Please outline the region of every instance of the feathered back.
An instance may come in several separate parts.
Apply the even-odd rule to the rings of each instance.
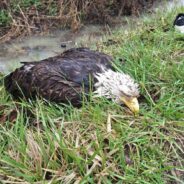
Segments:
[[[37,96],[40,96],[48,100],[56,102],[66,102],[70,101],[74,106],[78,106],[81,102],[83,92],[88,93],[89,91],[89,75],[93,76],[95,74],[101,72],[102,68],[112,69],[112,57],[102,53],[95,51],[90,50],[86,48],[75,48],[66,51],[61,54],[57,56],[53,57],[37,62],[23,63],[23,66],[17,69],[13,72],[6,76],[4,82],[6,90],[12,94],[14,98],[22,97],[29,98]]]

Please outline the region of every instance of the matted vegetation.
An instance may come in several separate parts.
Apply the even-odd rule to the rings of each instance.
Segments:
[[[47,104],[40,100],[33,102],[13,102],[9,95],[5,91],[1,84],[0,90],[1,94],[0,99],[1,104],[0,109],[0,177],[2,182],[7,183],[102,183],[123,183],[130,184],[134,183],[143,184],[183,183],[184,179],[184,79],[184,48],[183,35],[177,34],[172,27],[172,22],[176,12],[184,11],[184,9],[180,9],[163,15],[158,13],[155,17],[148,19],[138,25],[140,26],[132,31],[126,32],[121,31],[114,33],[109,42],[101,44],[101,50],[114,56],[117,64],[117,70],[121,70],[133,76],[140,84],[141,96],[139,100],[141,105],[140,115],[135,117],[125,108],[104,99],[98,99],[92,98],[90,102],[84,102],[83,107],[79,109],[69,106],[63,107],[59,105]],[[120,58],[124,58],[125,62],[121,63]]]
[[[20,35],[21,36],[39,32],[49,31],[55,28],[70,27],[74,31],[78,30],[83,23],[111,23],[114,21],[113,17],[116,16],[138,14],[140,10],[142,10],[151,6],[154,0],[123,0],[125,1],[117,0],[48,0],[4,0],[0,2],[0,41],[7,41]]]

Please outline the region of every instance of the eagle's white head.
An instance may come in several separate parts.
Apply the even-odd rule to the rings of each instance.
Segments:
[[[138,84],[134,82],[134,80],[128,75],[124,73],[116,72],[113,71],[109,69],[107,70],[103,70],[103,72],[102,73],[98,73],[94,76],[97,80],[96,84],[95,82],[95,87],[96,91],[94,93],[97,95],[95,96],[101,97],[103,96],[111,99],[117,103],[121,104],[123,103],[129,107],[132,112],[137,113],[139,112],[139,104],[137,98],[139,95],[139,91]]]

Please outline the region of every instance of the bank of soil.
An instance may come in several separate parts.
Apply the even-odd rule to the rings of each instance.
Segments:
[[[25,36],[38,33],[43,33],[51,31],[51,30],[66,27],[70,28],[74,32],[78,30],[83,24],[90,23],[108,24],[110,25],[118,23],[119,17],[125,15],[139,15],[142,11],[150,8],[153,4],[153,0],[48,0],[2,0],[0,3],[0,42],[5,42],[11,39],[15,38],[19,36]]]

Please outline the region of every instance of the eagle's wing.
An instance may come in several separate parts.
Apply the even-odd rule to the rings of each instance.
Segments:
[[[93,82],[93,74],[99,72],[104,68],[111,68],[111,63],[112,59],[106,55],[102,55],[94,51],[86,50],[82,49],[81,51],[74,49],[75,50],[70,50],[60,55],[53,57],[37,62],[26,63],[21,67],[17,69],[5,78],[5,86],[7,90],[15,97],[25,97],[27,98],[34,97],[37,95],[42,97],[48,100],[58,102],[66,102],[70,101],[73,105],[78,106],[81,102],[83,95],[89,92],[91,82]]]
[[[113,69],[112,64],[113,58],[110,56],[104,53],[92,50],[91,50],[88,48],[71,48],[73,49],[66,50],[66,51],[62,53],[62,57],[65,58],[69,58],[73,59],[75,58],[79,58],[83,59],[83,61],[89,60],[87,61],[91,60],[91,62],[97,63],[104,66],[105,67],[111,69]]]

